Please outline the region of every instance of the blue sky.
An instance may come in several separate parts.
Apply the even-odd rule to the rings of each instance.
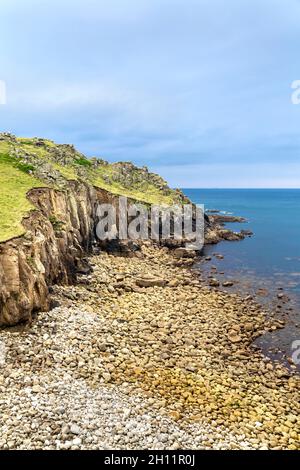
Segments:
[[[0,105],[0,129],[26,136],[44,136],[60,142],[74,143],[81,151],[91,156],[98,155],[110,161],[131,160],[140,165],[146,165],[166,178],[172,186],[191,187],[300,187],[300,107],[291,103],[291,83],[300,78],[300,0],[108,0],[25,0],[1,0],[0,66],[0,80],[6,80],[8,105]]]

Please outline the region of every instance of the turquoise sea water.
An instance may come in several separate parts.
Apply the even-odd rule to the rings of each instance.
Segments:
[[[229,278],[233,279],[237,282],[232,290],[253,293],[262,288],[268,290],[268,296],[259,298],[262,303],[268,302],[279,311],[277,295],[281,288],[289,296],[290,301],[280,308],[288,315],[288,325],[285,329],[278,332],[271,339],[273,343],[279,342],[280,346],[288,349],[291,341],[295,339],[300,339],[300,331],[298,326],[300,322],[300,189],[183,189],[184,193],[195,203],[205,204],[205,209],[215,209],[246,218],[248,223],[236,224],[227,224],[228,228],[238,231],[244,228],[254,232],[254,236],[239,242],[222,242],[218,245],[206,247],[203,253],[207,256],[217,252],[224,255],[224,260],[219,260],[213,257],[212,263],[217,269],[217,273],[224,272],[216,275],[221,280]],[[203,269],[210,269],[209,264]]]

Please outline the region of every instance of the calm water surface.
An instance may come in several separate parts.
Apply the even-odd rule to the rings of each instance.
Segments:
[[[201,264],[201,269],[210,273],[212,263],[217,269],[217,276],[221,281],[229,279],[235,280],[235,284],[231,291],[240,291],[244,293],[255,294],[260,289],[264,288],[268,294],[258,296],[258,301],[271,307],[287,319],[287,326],[282,330],[269,334],[258,340],[258,344],[263,348],[265,353],[272,355],[275,348],[284,351],[278,356],[290,356],[292,351],[291,346],[293,341],[300,338],[300,189],[281,190],[269,189],[183,189],[184,193],[195,203],[204,204],[206,210],[217,209],[224,213],[241,216],[247,218],[247,223],[237,224],[227,224],[228,228],[235,230],[247,229],[254,232],[254,236],[239,242],[222,242],[218,245],[205,247],[204,256],[210,256],[215,252],[223,254],[225,259],[219,260],[214,257],[211,262]],[[277,295],[281,288],[291,300],[280,307]]]

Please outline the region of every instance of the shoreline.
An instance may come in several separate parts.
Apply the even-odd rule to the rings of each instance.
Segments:
[[[129,258],[103,252],[90,258],[93,268],[93,274],[81,276],[76,286],[53,286],[53,310],[38,315],[31,325],[0,331],[0,338],[6,344],[7,354],[5,389],[2,382],[3,400],[0,408],[3,421],[9,435],[5,443],[1,439],[0,448],[24,448],[22,442],[29,448],[99,448],[106,439],[108,448],[184,449],[188,448],[215,449],[299,449],[299,408],[298,397],[300,378],[280,364],[273,363],[252,346],[253,339],[274,326],[261,307],[251,300],[237,295],[209,289],[202,284],[192,268],[195,259],[176,258],[172,250],[150,244],[142,245],[141,251]],[[75,419],[69,407],[59,411],[58,398],[63,395],[79,410]],[[114,414],[112,401],[114,393],[127,412],[116,411],[115,423],[109,421],[110,413]],[[15,430],[13,425],[15,412],[22,412],[25,430]],[[35,429],[30,428],[32,402],[43,408],[43,415],[34,414]],[[88,426],[89,418],[102,437],[92,436]],[[86,409],[93,407],[92,417],[88,418]],[[131,431],[126,428],[128,421],[133,423]],[[50,403],[46,403],[45,396],[50,396]],[[140,429],[148,429],[145,436]],[[43,431],[49,425],[49,430]]]
[[[299,298],[288,289],[283,282],[274,284],[274,280],[266,276],[257,278],[252,271],[252,276],[242,271],[238,271],[228,264],[228,251],[225,247],[224,240],[215,249],[210,245],[205,245],[201,256],[198,260],[196,267],[205,278],[206,285],[213,289],[215,288],[225,292],[234,293],[238,295],[251,298],[265,311],[267,316],[281,322],[280,330],[279,334],[275,334],[277,330],[266,333],[257,341],[257,345],[262,351],[266,355],[274,361],[280,361],[290,369],[300,373],[300,367],[294,363],[291,357],[293,351],[292,344],[299,337],[295,333],[300,326],[297,311],[299,308]],[[237,216],[215,209],[207,211],[211,220],[216,223],[226,228],[232,229],[232,223],[249,223],[246,218]],[[240,233],[244,234],[244,239],[250,237],[255,234],[250,230],[241,230]]]
[[[257,289],[254,284],[249,281],[244,280],[242,276],[238,279],[228,271],[227,267],[221,269],[215,266],[216,261],[226,258],[222,253],[222,249],[218,249],[218,253],[212,253],[212,256],[203,256],[197,260],[193,268],[195,272],[199,271],[206,286],[212,290],[216,289],[222,292],[235,294],[241,297],[253,300],[261,309],[265,311],[266,317],[277,322],[278,327],[274,332],[295,326],[296,319],[291,317],[297,315],[291,294],[287,292],[281,287],[271,289],[267,287],[267,279],[263,280],[261,287]],[[299,367],[291,361],[291,341],[283,338],[277,340],[276,344],[272,344],[272,339],[264,341],[265,333],[260,339],[260,349],[267,355],[273,359],[281,362],[290,369],[300,373]]]

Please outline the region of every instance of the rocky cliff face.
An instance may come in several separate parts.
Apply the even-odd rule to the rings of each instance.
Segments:
[[[118,211],[118,195],[126,195],[130,200],[141,201],[145,204],[181,204],[188,201],[180,191],[170,189],[162,178],[149,172],[146,168],[139,169],[129,163],[110,164],[98,159],[88,159],[68,145],[58,145],[43,139],[23,139],[7,134],[0,134],[0,171],[2,196],[0,210],[2,229],[10,228],[10,222],[20,217],[21,231],[7,231],[8,235],[0,245],[0,325],[14,325],[21,321],[29,320],[34,312],[49,309],[49,287],[56,283],[73,283],[76,279],[76,273],[85,273],[89,268],[85,257],[90,251],[95,240],[95,230],[98,220],[96,212],[98,203],[112,203]],[[238,239],[243,237],[219,226],[213,219],[206,216],[206,243],[216,243],[221,239]],[[114,242],[106,249],[117,249],[131,255],[136,246],[132,243],[122,245]],[[34,209],[29,212],[24,205],[29,201]],[[179,247],[175,239],[173,248]]]
[[[22,321],[30,320],[33,313],[39,311],[46,311],[50,308],[49,297],[49,287],[56,283],[70,284],[76,281],[76,273],[85,273],[89,268],[85,257],[90,251],[95,240],[95,228],[98,220],[96,213],[98,203],[112,203],[118,211],[118,197],[108,191],[94,187],[83,182],[70,181],[63,191],[49,188],[42,188],[32,189],[28,194],[28,198],[36,208],[22,221],[27,232],[22,236],[0,244],[0,326],[7,325],[14,325]],[[222,239],[239,239],[241,235],[237,234],[232,238],[226,236],[233,233],[214,224],[210,225],[207,218],[206,225],[206,243],[216,243]],[[176,242],[173,248],[177,247],[180,242]]]
[[[0,244],[0,325],[12,325],[24,320],[30,319],[32,312],[49,309],[49,285],[58,282],[69,283],[75,280],[76,272],[84,267],[84,257],[91,247],[94,235],[95,212],[97,199],[101,196],[92,186],[77,182],[71,182],[65,192],[47,188],[34,189],[29,192],[28,197],[33,203],[37,210],[31,212],[23,221],[26,231],[24,236]]]

